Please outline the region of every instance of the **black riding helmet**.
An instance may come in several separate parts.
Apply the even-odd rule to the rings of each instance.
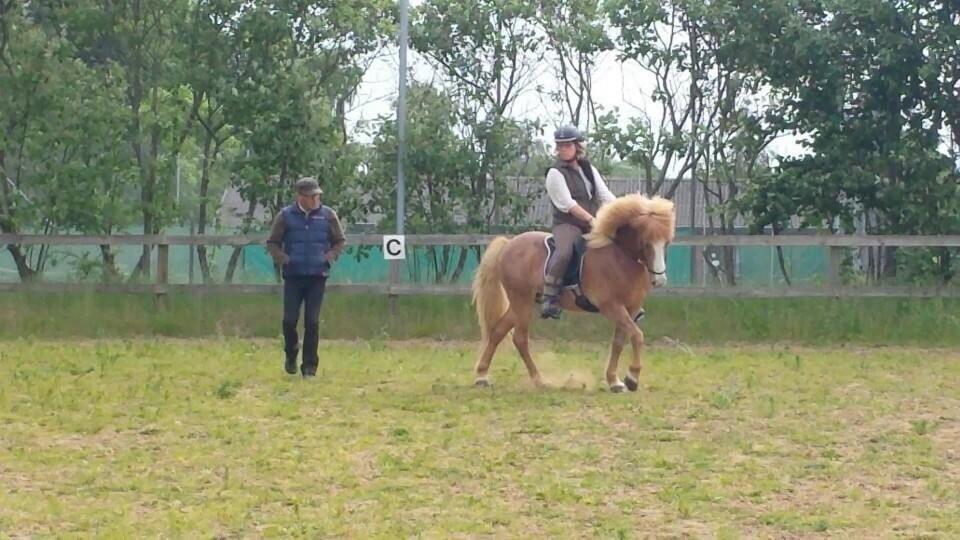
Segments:
[[[584,137],[581,131],[573,125],[568,124],[557,128],[554,134],[554,142],[584,142]]]

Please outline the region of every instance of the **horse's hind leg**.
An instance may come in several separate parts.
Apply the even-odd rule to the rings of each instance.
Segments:
[[[514,329],[513,342],[519,353],[527,369],[532,382],[536,386],[541,388],[544,384],[542,378],[532,358],[529,347],[529,328],[531,320],[533,305],[533,301],[520,304],[516,312],[516,325]],[[519,305],[512,303],[511,305]]]
[[[514,313],[511,309],[498,320],[490,330],[483,350],[475,368],[476,377],[475,380],[475,385],[484,387],[490,385],[488,373],[491,362],[495,352],[498,346],[505,336],[515,324],[516,319]]]

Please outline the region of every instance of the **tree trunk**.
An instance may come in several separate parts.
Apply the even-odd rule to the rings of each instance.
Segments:
[[[11,214],[10,206],[13,195],[10,184],[11,181],[4,172],[0,180],[0,232],[9,233],[17,233],[19,229],[15,226]],[[23,282],[31,281],[36,277],[36,273],[30,266],[26,256],[20,246],[11,244],[6,246],[14,261],[17,269],[19,278]],[[0,149],[0,170],[5,171],[5,153],[3,149]]]
[[[782,275],[787,285],[790,286],[791,284],[791,280],[786,268],[785,264],[785,260],[783,252],[782,246],[777,246],[776,248],[778,260],[779,267]],[[777,225],[773,225],[774,236],[779,235],[780,231],[779,227]]]
[[[467,258],[468,260],[469,249],[465,247],[462,247],[455,267],[450,279],[450,283],[456,283],[460,277],[464,269]]]
[[[778,260],[779,267],[782,275],[787,285],[790,286],[792,285],[791,281],[785,266],[785,260],[782,246],[777,246],[776,249]]]
[[[119,270],[116,265],[115,258],[115,252],[113,252],[110,245],[105,244],[99,246],[101,253],[103,264],[103,275],[102,277],[104,282],[111,282],[116,281],[119,276]]]
[[[647,160],[643,165],[645,173],[644,186],[645,193],[648,197],[652,197],[654,194],[654,183],[652,165],[652,161]]]
[[[886,246],[882,248],[882,255],[881,278],[884,280],[890,279],[891,280],[896,278],[897,256],[898,248],[891,246]]]
[[[226,271],[224,282],[228,284],[232,283],[233,277],[243,249],[243,246],[234,246]],[[245,222],[249,222],[252,218],[255,212],[256,206],[256,199],[252,198],[248,205]]]
[[[953,275],[952,260],[952,249],[944,247],[942,250],[940,261],[941,276],[945,285],[949,284],[952,280]]]
[[[723,265],[726,271],[727,285],[731,286],[736,286],[737,281],[736,278],[736,246],[725,246],[722,248],[723,258]]]
[[[212,135],[206,129],[203,145],[203,152],[201,166],[201,175],[199,189],[199,202],[197,234],[202,235],[206,233],[208,200],[207,199],[210,179]],[[207,256],[206,246],[202,245],[197,245],[196,250],[204,284],[212,283],[212,279],[209,262]],[[219,143],[215,146],[219,149]],[[216,150],[213,151],[215,156]]]
[[[31,268],[24,253],[19,245],[8,245],[7,248],[14,260],[21,282],[29,282],[35,280],[37,277],[37,272]]]

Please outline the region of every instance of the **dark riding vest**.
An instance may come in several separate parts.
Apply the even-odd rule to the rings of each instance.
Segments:
[[[282,212],[284,223],[283,250],[289,257],[289,263],[284,266],[283,273],[284,277],[297,276],[318,276],[329,272],[330,265],[326,260],[326,255],[331,246],[331,229],[330,220],[332,216],[330,208],[322,206],[306,214],[295,204],[284,208]]]
[[[595,216],[599,207],[598,195],[590,163],[586,160],[580,160],[579,163],[583,171],[583,175],[574,167],[568,163],[560,161],[555,162],[550,168],[555,169],[562,173],[573,200],[582,208],[590,214]],[[584,229],[586,224],[571,214],[560,210],[550,201],[554,209],[553,218],[553,225],[564,224],[570,224]],[[592,195],[586,190],[584,176],[591,185],[592,189]]]

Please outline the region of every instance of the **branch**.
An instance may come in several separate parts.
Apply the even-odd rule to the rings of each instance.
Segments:
[[[433,59],[446,69],[448,73],[456,79],[468,85],[473,88],[482,95],[486,97],[489,102],[494,103],[497,102],[487,88],[486,89],[462,75],[459,71],[445,61],[439,56],[437,54],[428,52],[426,55]]]
[[[5,51],[6,53],[9,37],[6,21],[7,21],[7,14],[11,11],[13,0],[8,1],[10,2],[0,3],[0,21],[5,21],[0,23],[0,60],[12,76],[14,71],[12,65],[6,57]]]

